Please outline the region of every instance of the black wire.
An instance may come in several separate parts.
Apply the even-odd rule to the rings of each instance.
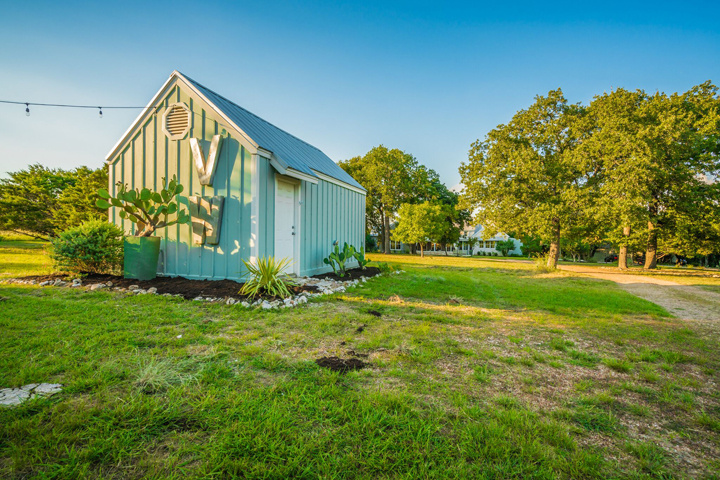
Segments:
[[[30,106],[64,107],[65,108],[85,108],[100,109],[98,108],[107,109],[149,109],[154,107],[150,107],[120,106],[108,106],[110,107],[103,106],[81,105],[59,104],[38,103],[10,101],[0,100],[0,103],[11,104],[16,104]]]
[[[107,109],[155,109],[154,115],[156,115],[159,109],[168,108],[168,106],[163,105],[139,107],[129,106],[112,106],[108,107],[102,106],[81,105],[37,103],[10,101],[0,100],[0,103],[24,105],[29,109],[29,106],[45,106],[52,107],[75,108]],[[216,121],[219,126],[229,131],[230,127],[218,121]],[[204,117],[201,113],[190,111],[190,113],[199,117]]]

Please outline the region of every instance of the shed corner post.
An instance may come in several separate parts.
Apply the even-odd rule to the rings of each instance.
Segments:
[[[254,152],[251,156],[251,210],[250,233],[250,263],[257,264],[259,249],[259,189],[260,185],[259,172],[259,154]]]

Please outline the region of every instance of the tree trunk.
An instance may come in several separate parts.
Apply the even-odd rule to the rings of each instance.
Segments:
[[[560,228],[559,219],[553,219],[554,228],[553,237],[551,241],[549,250],[547,263],[547,267],[552,268],[557,268],[557,264],[560,252],[560,246],[559,248],[560,238]]]
[[[654,224],[652,222],[648,222],[648,236],[646,254],[644,269],[656,269],[657,265],[657,244],[658,240],[657,235],[657,231]]]
[[[420,255],[422,259],[424,256],[424,249],[422,241],[420,244]]]
[[[385,234],[384,239],[384,249],[386,254],[390,254],[391,253],[390,244],[390,221],[389,216],[385,215],[384,216],[384,230]]]
[[[628,266],[627,263],[627,259],[628,243],[630,232],[630,227],[626,225],[623,229],[623,236],[625,237],[622,244],[621,243],[618,261],[618,265],[619,269],[623,270],[627,270]]]

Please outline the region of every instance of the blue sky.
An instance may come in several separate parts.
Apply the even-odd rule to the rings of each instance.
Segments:
[[[412,153],[422,163],[436,170],[449,187],[459,182],[457,167],[466,157],[471,143],[533,101],[533,96],[561,87],[571,102],[589,102],[594,95],[619,87],[676,92],[710,79],[720,83],[720,27],[716,2],[604,2],[578,6],[580,2],[444,3],[402,2],[130,2],[14,2],[4,1],[0,21],[0,100],[108,105],[145,105],[173,70],[179,70],[276,125],[317,146],[336,161],[362,154],[380,143]],[[95,111],[35,107],[27,118],[23,106],[0,105],[0,175],[37,162],[54,167],[101,166],[105,156],[136,116],[136,111],[106,110],[102,121]]]

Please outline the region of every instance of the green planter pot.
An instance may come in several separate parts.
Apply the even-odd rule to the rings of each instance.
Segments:
[[[124,277],[129,279],[148,280],[156,278],[157,268],[160,248],[161,238],[157,237],[136,237],[125,237],[124,242]]]

